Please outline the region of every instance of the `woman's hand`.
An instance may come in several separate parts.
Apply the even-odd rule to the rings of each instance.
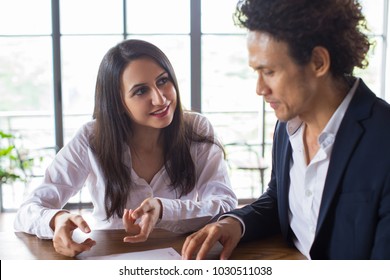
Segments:
[[[155,198],[146,198],[137,209],[133,210],[129,210],[125,209],[124,214],[122,220],[126,231],[129,235],[124,238],[124,242],[128,242],[133,243],[146,241],[149,235],[154,228],[158,220],[158,219],[162,217],[162,205],[160,200]],[[141,219],[139,223],[135,223],[137,219]]]
[[[90,250],[96,243],[93,239],[87,238],[84,242],[80,243],[75,242],[72,238],[72,234],[75,229],[80,228],[81,232],[87,233],[91,232],[91,231],[87,223],[82,217],[81,215],[73,214],[66,212],[62,211],[57,213],[52,219],[50,225],[54,231],[53,244],[55,251],[61,254],[69,257],[73,257],[81,253],[81,252]]]

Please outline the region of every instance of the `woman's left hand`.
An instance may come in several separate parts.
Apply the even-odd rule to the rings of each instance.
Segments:
[[[142,242],[146,241],[149,235],[154,228],[155,224],[157,223],[158,219],[162,217],[162,205],[160,200],[155,198],[146,198],[137,209],[133,210],[129,210],[125,209],[122,220],[126,231],[130,235],[125,237],[123,241],[133,243]],[[137,219],[141,219],[139,223],[135,223]]]

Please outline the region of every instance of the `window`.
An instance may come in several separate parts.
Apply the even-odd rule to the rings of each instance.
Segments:
[[[238,165],[232,162],[238,153],[240,157],[245,157],[244,161],[250,161],[244,154],[252,146],[261,156],[261,129],[262,125],[261,115],[263,103],[261,98],[255,94],[256,75],[248,65],[246,45],[246,31],[234,25],[233,16],[237,0],[218,0],[210,1],[202,0],[201,27],[201,105],[202,111],[213,123],[221,140],[226,147],[227,158],[231,172],[230,177],[238,197],[242,199],[258,197],[261,192],[261,173],[254,169],[240,169]]]
[[[361,76],[374,92],[380,97],[387,100],[389,103],[390,99],[390,85],[386,78],[390,74],[389,53],[389,46],[388,39],[390,26],[389,19],[389,0],[378,0],[374,6],[372,1],[362,0],[363,12],[366,16],[370,39],[374,44],[369,52],[368,57],[369,65],[367,69],[356,71],[357,75]],[[387,64],[386,61],[386,56],[387,58]]]
[[[24,145],[31,150],[40,151],[45,158],[51,159],[59,148],[70,139],[80,125],[91,118],[94,100],[94,89],[98,66],[103,56],[110,47],[125,38],[139,38],[155,43],[166,53],[175,68],[180,87],[183,103],[186,108],[200,109],[211,121],[224,144],[242,144],[254,146],[266,163],[270,165],[273,129],[276,120],[272,110],[255,93],[256,76],[247,64],[246,35],[244,30],[234,26],[232,18],[237,0],[167,0],[163,1],[147,0],[140,1],[132,0],[16,0],[10,1],[0,0],[0,129],[12,132],[22,137]],[[388,42],[389,28],[389,0],[372,1],[364,0],[362,4],[371,30],[369,36],[377,43],[370,51],[368,69],[355,73],[363,78],[378,96],[390,101],[390,85],[386,78],[390,72],[390,58]],[[261,193],[260,174],[245,175],[240,171],[231,169],[232,183],[239,198],[255,198]],[[15,189],[23,193],[25,188],[9,188],[5,186],[3,193],[5,208],[16,208],[20,200],[15,200]],[[42,162],[40,176],[50,160]],[[270,167],[265,172],[265,183],[269,179]],[[39,182],[39,178],[32,182],[32,188]]]

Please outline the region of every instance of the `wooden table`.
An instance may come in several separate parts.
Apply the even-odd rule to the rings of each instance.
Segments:
[[[88,257],[103,256],[113,254],[134,252],[171,247],[180,253],[186,235],[175,234],[167,231],[156,229],[150,236],[146,242],[133,244],[125,243],[122,241],[125,234],[123,230],[96,230],[88,235],[78,232],[74,232],[74,240],[81,241],[88,237],[94,239],[97,243],[90,251],[81,253],[80,257]],[[55,252],[51,240],[42,240],[34,236],[24,233],[0,232],[0,260],[7,260],[17,259],[22,260],[32,259],[51,260],[60,260],[73,259],[61,255]],[[231,259],[242,260],[273,259],[282,259],[286,260],[301,259],[306,259],[297,249],[289,247],[283,240],[281,236],[277,236],[267,239],[239,244],[232,254]],[[218,259],[222,248],[221,244],[217,244],[208,255],[208,259]]]

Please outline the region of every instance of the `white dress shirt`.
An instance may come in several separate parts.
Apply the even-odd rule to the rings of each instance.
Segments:
[[[357,79],[352,88],[334,113],[324,129],[318,137],[319,149],[308,165],[306,163],[305,149],[303,144],[304,124],[298,117],[292,120],[287,123],[287,130],[292,148],[292,158],[290,168],[289,215],[290,225],[295,235],[294,243],[301,253],[310,259],[309,253],[314,239],[322,196],[334,141],[342,120],[346,111],[359,83]]]
[[[14,224],[15,231],[21,231],[36,235],[40,238],[53,238],[53,232],[49,225],[51,218],[67,203],[70,198],[79,192],[82,187],[86,185],[90,193],[93,206],[92,220],[86,220],[92,229],[124,229],[121,218],[111,217],[107,222],[104,207],[105,188],[104,177],[97,160],[89,145],[89,137],[92,131],[94,120],[83,125],[75,136],[57,155],[46,171],[42,184],[30,194],[29,198],[22,204],[17,214]],[[196,184],[193,190],[186,195],[181,197],[169,187],[170,179],[164,167],[154,176],[150,183],[139,177],[131,167],[131,155],[129,147],[125,152],[124,157],[125,164],[129,167],[134,184],[126,205],[126,209],[135,209],[148,197],[160,198],[162,205],[162,217],[156,226],[175,232],[185,232],[194,231],[203,226],[216,215],[234,209],[237,205],[237,199],[231,187],[225,162],[222,151],[218,146],[205,143],[193,143],[189,150],[195,164],[196,174]],[[212,126],[204,116],[194,113],[187,113],[193,120],[195,132],[215,136]]]

